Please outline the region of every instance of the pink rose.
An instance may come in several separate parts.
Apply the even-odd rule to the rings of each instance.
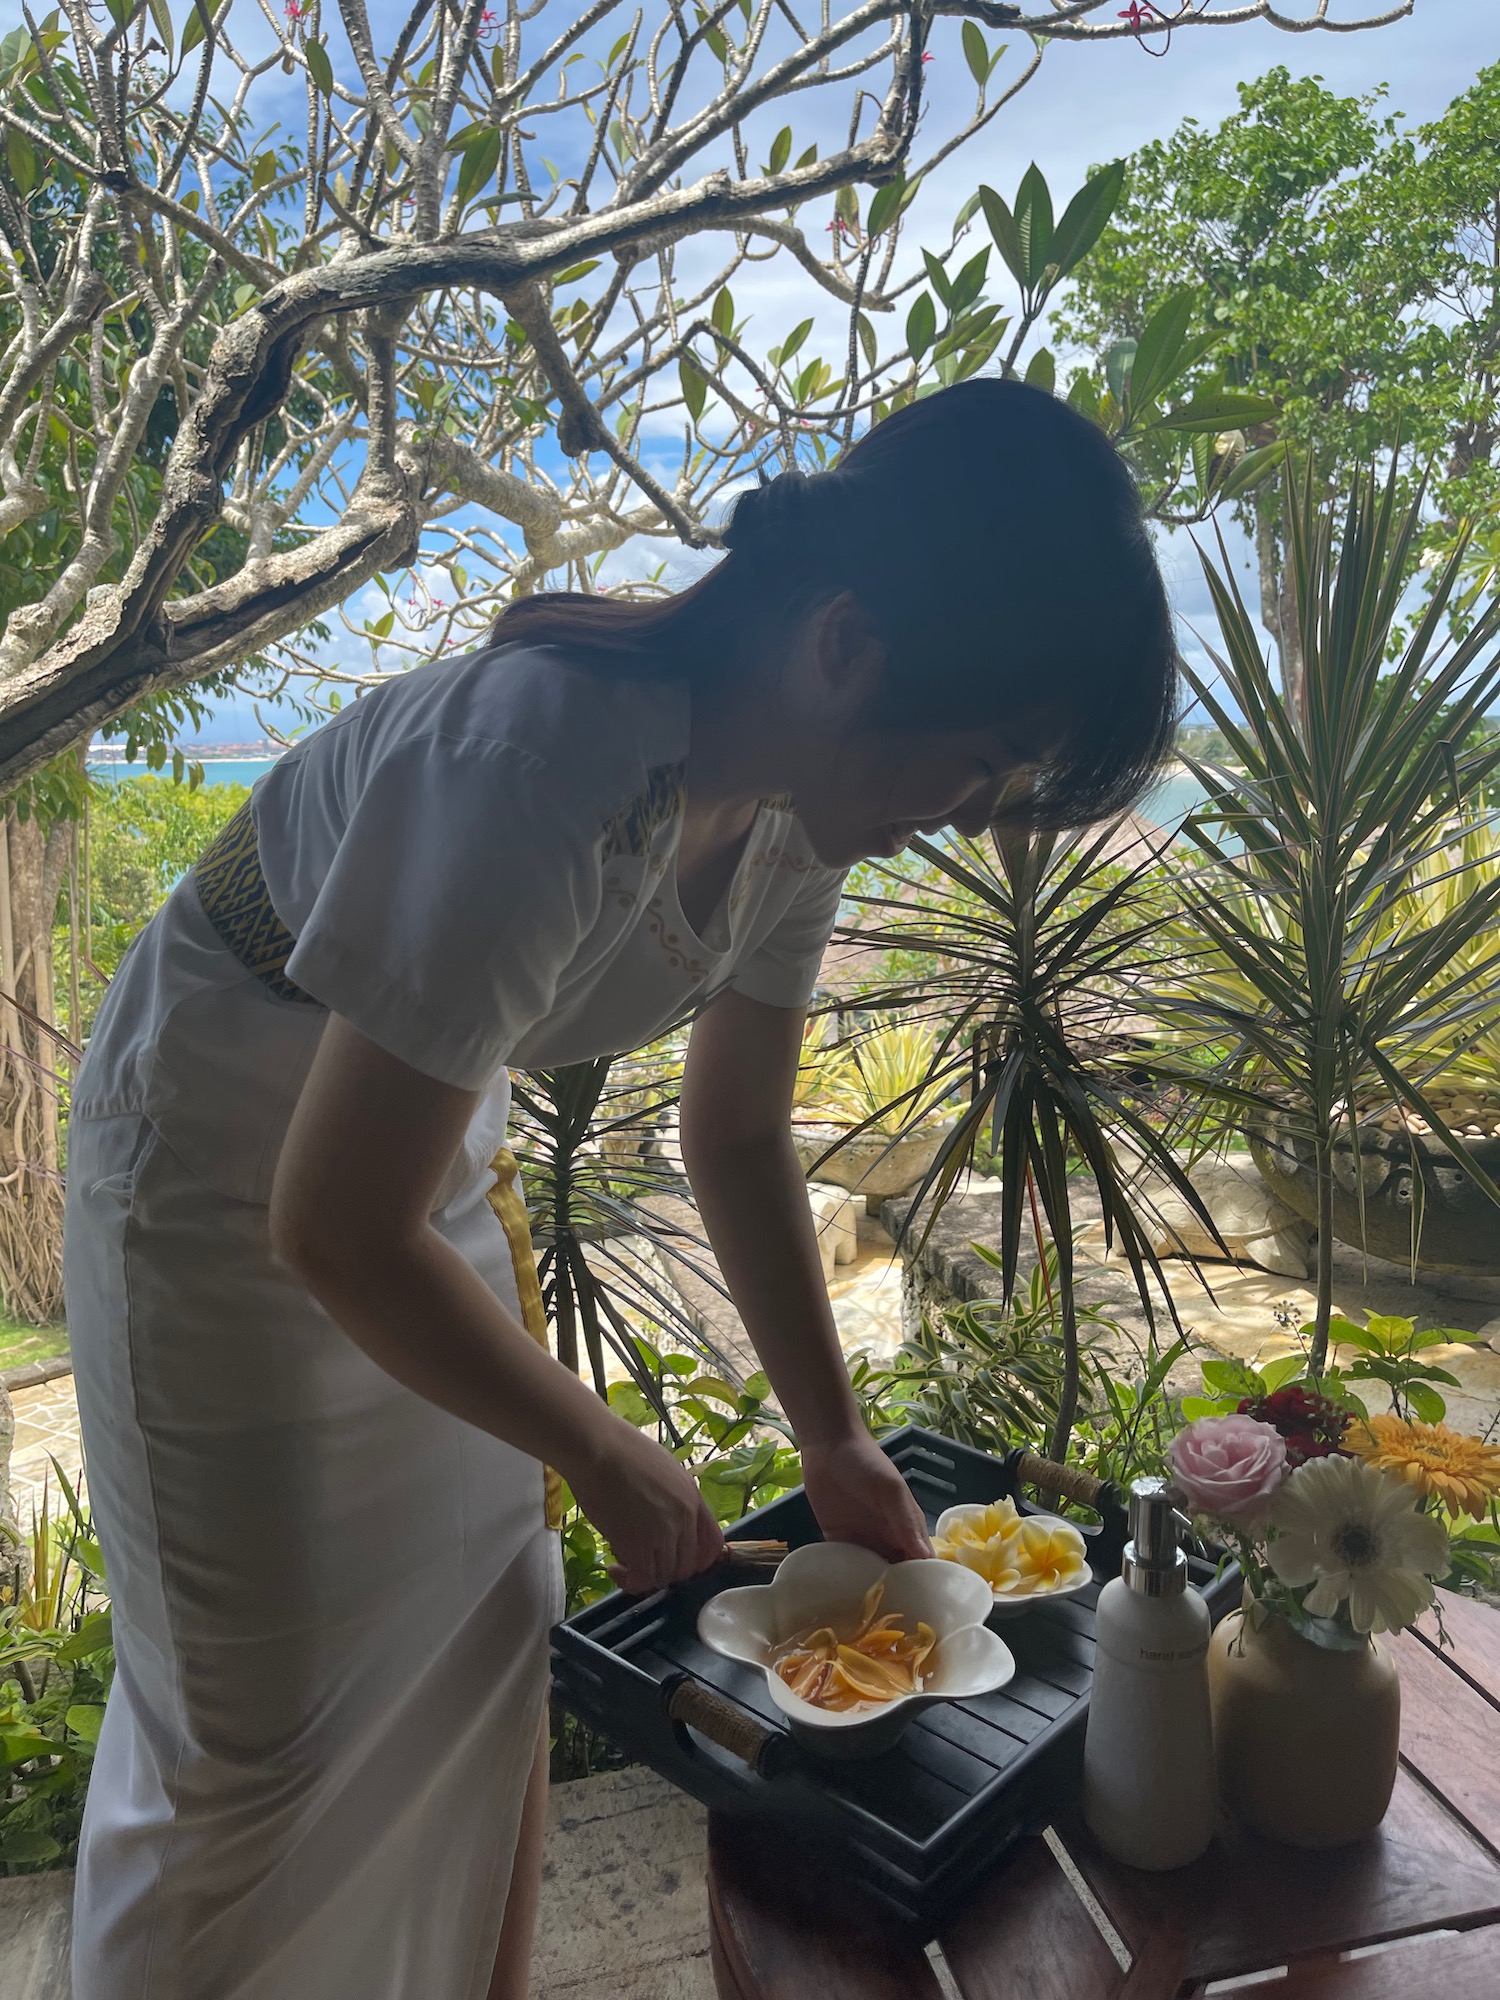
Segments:
[[[1170,1442],[1168,1455],[1175,1481],[1190,1507],[1254,1536],[1265,1529],[1272,1499],[1287,1475],[1287,1442],[1275,1427],[1242,1414],[1197,1419]]]

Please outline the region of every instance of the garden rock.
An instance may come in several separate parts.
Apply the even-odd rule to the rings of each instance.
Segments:
[[[1277,1274],[1300,1278],[1309,1276],[1313,1228],[1267,1187],[1253,1164],[1220,1159],[1201,1161],[1189,1171],[1188,1181],[1203,1202],[1223,1241],[1218,1243],[1199,1217],[1171,1184],[1153,1178],[1139,1188],[1155,1254],[1250,1263]]]
[[[853,1263],[858,1255],[858,1222],[855,1200],[842,1186],[819,1183],[808,1183],[808,1193],[822,1259],[825,1281],[832,1281],[835,1266]]]

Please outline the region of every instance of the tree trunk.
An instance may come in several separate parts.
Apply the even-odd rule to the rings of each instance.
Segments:
[[[45,831],[34,816],[22,820],[11,805],[0,820],[0,1296],[10,1313],[35,1323],[55,1321],[62,1313],[62,1162],[60,1050],[55,1035],[53,921],[71,842],[70,826],[60,821]]]
[[[1268,498],[1258,493],[1254,503],[1261,614],[1262,622],[1277,645],[1283,697],[1299,729],[1305,726],[1305,671],[1294,585],[1282,554],[1279,535]]]

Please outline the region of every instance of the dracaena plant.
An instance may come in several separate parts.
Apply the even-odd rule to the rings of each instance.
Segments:
[[[905,1004],[940,1023],[929,1077],[905,1099],[911,1110],[929,1103],[944,1086],[966,1085],[967,1099],[911,1206],[906,1227],[927,1232],[981,1149],[992,1152],[1001,1172],[998,1259],[1004,1305],[1014,1298],[1021,1249],[1034,1237],[1043,1269],[1054,1268],[1063,1364],[1050,1424],[1049,1447],[1055,1459],[1065,1456],[1079,1406],[1081,1368],[1073,1194],[1080,1178],[1097,1192],[1107,1246],[1117,1246],[1129,1265],[1150,1329],[1161,1301],[1177,1316],[1154,1250],[1149,1181],[1165,1181],[1214,1235],[1214,1225],[1140,1093],[1140,1057],[1122,1045],[1121,1028],[1163,917],[1154,855],[1125,866],[1110,860],[1113,828],[1095,833],[1071,849],[1052,834],[1024,835],[995,830],[989,842],[914,840],[909,851],[924,867],[915,884],[910,862],[870,872],[858,940],[919,969],[884,996],[888,1004]],[[1048,1266],[1044,1236],[1055,1246],[1055,1267]]]
[[[675,1444],[680,1439],[659,1373],[645,1358],[656,1338],[722,1374],[733,1370],[690,1316],[669,1280],[674,1266],[688,1269],[705,1282],[717,1285],[702,1239],[652,1204],[685,1193],[683,1177],[662,1146],[663,1126],[680,1086],[680,1062],[676,1050],[664,1045],[627,1058],[607,1058],[518,1075],[514,1083],[516,1154],[521,1164],[545,1306],[560,1361],[581,1374],[585,1363],[601,1396],[608,1393],[607,1356],[614,1355]]]
[[[1154,1002],[1164,1022],[1216,1051],[1215,1069],[1198,1073],[1199,1087],[1251,1123],[1273,1115],[1310,1157],[1317,1184],[1318,1243],[1310,1373],[1326,1363],[1333,1288],[1333,1180],[1336,1149],[1349,1146],[1358,1172],[1357,1125],[1372,1114],[1423,1121],[1472,1181],[1499,1202],[1498,1190],[1441,1117],[1428,1090],[1434,1052],[1469,1046],[1495,1024],[1500,963],[1500,872],[1485,866],[1482,843],[1462,839],[1467,810],[1500,765],[1500,740],[1476,729],[1500,689],[1500,603],[1479,610],[1460,640],[1445,639],[1446,613],[1465,566],[1461,537],[1408,631],[1400,629],[1423,532],[1421,490],[1403,500],[1398,467],[1382,481],[1372,472],[1356,481],[1341,512],[1327,504],[1311,471],[1289,483],[1286,507],[1305,682],[1294,707],[1278,689],[1226,555],[1203,560],[1223,639],[1215,681],[1188,673],[1200,702],[1229,747],[1226,765],[1188,760],[1209,798],[1184,829],[1193,852],[1182,886],[1192,935],[1176,985]],[[1413,1138],[1414,1240],[1420,1236],[1422,1177]]]

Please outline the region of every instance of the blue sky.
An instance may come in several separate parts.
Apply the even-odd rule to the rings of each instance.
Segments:
[[[1029,161],[1035,158],[1060,197],[1072,191],[1091,165],[1130,152],[1151,138],[1165,135],[1188,114],[1211,125],[1236,108],[1236,85],[1278,63],[1297,73],[1318,75],[1340,92],[1362,92],[1387,83],[1390,107],[1417,124],[1438,114],[1497,50],[1500,0],[1417,0],[1411,19],[1364,34],[1287,34],[1261,24],[1179,32],[1166,58],[1155,60],[1129,41],[1094,47],[1065,43],[1052,45],[1038,75],[981,140],[932,177],[912,215],[914,252],[925,213],[942,235],[964,196],[981,180],[1011,192]],[[817,308],[816,288],[786,259],[766,271],[759,293],[736,281],[737,302],[768,314],[779,327]],[[928,80],[933,124],[950,125],[950,101],[971,102],[972,86],[959,51],[957,22],[938,22]],[[1206,592],[1187,536],[1169,537],[1162,552],[1179,612],[1191,627],[1208,623]],[[244,741],[261,733],[249,702],[222,703],[204,741]],[[379,40],[387,40],[407,9],[378,0],[370,7]],[[626,551],[612,559],[610,575],[649,554],[659,560],[660,544],[646,552]],[[1367,10],[1360,0],[1334,0],[1334,12],[1348,20]],[[1311,0],[1283,0],[1286,14],[1311,12]],[[679,558],[672,570],[685,578],[695,565]]]

